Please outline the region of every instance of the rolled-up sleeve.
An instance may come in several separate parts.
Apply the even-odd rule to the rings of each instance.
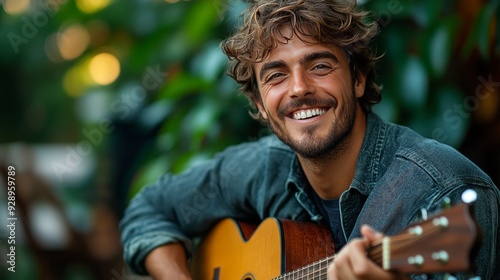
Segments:
[[[125,261],[134,273],[147,274],[143,263],[148,253],[157,247],[168,243],[179,242],[183,244],[188,253],[193,249],[192,239],[206,233],[214,223],[223,218],[229,217],[237,219],[252,219],[257,220],[263,215],[255,210],[255,201],[260,200],[257,196],[258,190],[262,185],[262,175],[265,165],[257,161],[264,161],[268,158],[265,147],[257,143],[228,149],[217,155],[214,159],[195,166],[178,175],[166,174],[152,185],[144,187],[131,201],[120,224]]]
[[[181,242],[188,251],[192,246],[190,238],[183,234],[173,222],[168,221],[160,207],[161,203],[161,197],[158,192],[161,187],[160,181],[154,185],[145,187],[139,194],[134,197],[126,211],[124,218],[120,223],[122,238],[124,259],[134,273],[145,275],[147,273],[144,267],[144,260],[147,254],[155,248],[168,243]]]

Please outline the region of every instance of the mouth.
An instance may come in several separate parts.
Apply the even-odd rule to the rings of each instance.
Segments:
[[[327,111],[327,109],[323,108],[312,108],[310,109],[304,109],[298,110],[292,113],[291,115],[293,119],[298,120],[303,120],[313,118],[317,116],[320,116],[326,113]]]

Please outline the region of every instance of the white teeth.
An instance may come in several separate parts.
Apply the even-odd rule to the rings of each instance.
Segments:
[[[309,109],[307,110],[302,110],[294,113],[293,118],[297,120],[305,119],[324,114],[327,111],[324,109]]]

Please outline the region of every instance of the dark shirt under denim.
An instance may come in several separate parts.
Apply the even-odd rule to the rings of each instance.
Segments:
[[[311,194],[312,190],[293,151],[274,136],[268,136],[254,142],[233,146],[216,155],[214,159],[197,165],[178,175],[167,174],[160,178],[155,184],[145,187],[131,202],[121,223],[125,260],[133,271],[145,275],[144,260],[147,254],[156,247],[171,242],[182,242],[188,251],[192,250],[192,239],[205,233],[218,220],[228,217],[257,223],[267,217],[274,217],[313,222],[328,225]],[[483,241],[475,263],[478,273],[484,280],[500,276],[499,191],[488,176],[454,149],[430,139],[423,138],[408,128],[384,122],[375,114],[371,113],[367,117],[367,128],[351,186],[340,197],[340,211],[342,231],[346,240],[360,236],[360,225],[368,224],[387,235],[397,234],[411,223],[417,221],[422,207],[431,214],[440,211],[444,199],[448,197],[454,205],[459,203],[462,192],[473,188],[478,194],[475,210],[476,218],[483,231]],[[466,275],[456,275],[460,279],[465,279]]]

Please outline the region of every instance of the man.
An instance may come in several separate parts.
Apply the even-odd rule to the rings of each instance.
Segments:
[[[410,276],[382,270],[365,256],[371,242],[381,237],[381,232],[388,235],[396,234],[411,223],[418,220],[421,208],[437,213],[446,197],[457,205],[464,190],[473,189],[479,194],[475,207],[476,218],[483,231],[483,241],[474,263],[478,274],[485,280],[500,275],[500,236],[498,230],[499,191],[487,175],[456,151],[435,141],[423,138],[407,128],[384,122],[371,111],[371,106],[380,101],[380,89],[375,82],[373,66],[378,58],[368,46],[377,32],[375,24],[366,22],[366,13],[355,10],[355,2],[310,0],[294,1],[273,0],[252,2],[244,15],[244,23],[236,33],[221,45],[230,60],[230,75],[240,83],[242,91],[256,108],[255,117],[268,124],[275,136],[264,137],[258,141],[229,148],[207,163],[198,165],[179,175],[167,174],[156,183],[143,189],[132,201],[121,224],[125,259],[134,272],[144,274],[148,273],[155,279],[191,279],[187,269],[186,255],[192,250],[192,239],[206,233],[213,224],[223,218],[230,217],[257,223],[269,216],[323,224],[331,228],[338,254],[328,272],[329,279],[404,279]],[[465,279],[469,275],[457,274],[458,278]],[[444,275],[432,275],[437,279]]]

